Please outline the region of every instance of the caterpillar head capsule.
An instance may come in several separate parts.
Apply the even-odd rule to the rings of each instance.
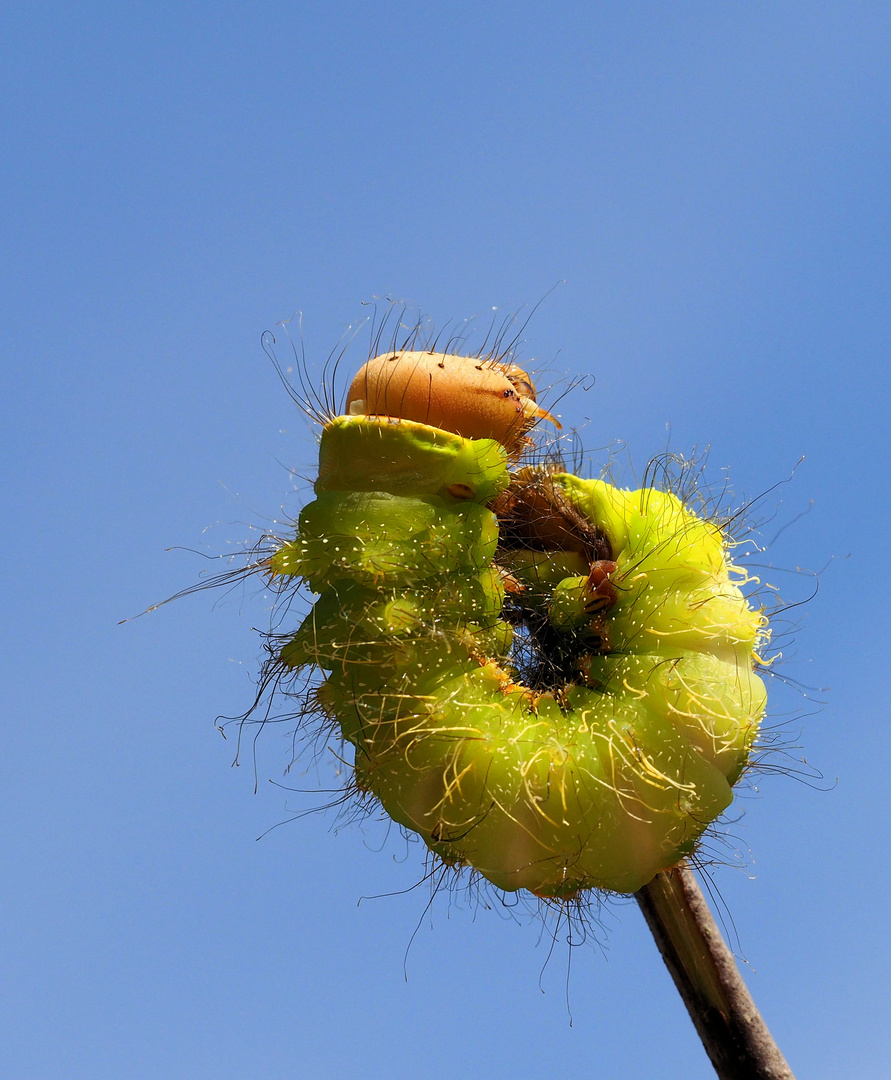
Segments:
[[[560,424],[552,415],[537,405],[535,389],[529,375],[516,365],[499,361],[434,352],[396,351],[375,357],[363,366],[354,379],[347,394],[346,411],[349,415],[389,416],[426,424],[471,439],[493,438],[504,445],[510,459],[517,459],[523,450],[528,432],[541,419],[549,420],[559,428]]]

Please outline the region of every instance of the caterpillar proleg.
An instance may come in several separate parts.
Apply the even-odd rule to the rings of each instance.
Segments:
[[[501,889],[566,900],[594,888],[630,894],[691,852],[704,830],[727,808],[754,743],[767,695],[755,665],[769,635],[764,615],[748,603],[722,527],[692,512],[675,494],[649,489],[629,491],[543,466],[516,467],[534,423],[554,419],[537,404],[531,376],[513,364],[428,351],[393,351],[372,359],[351,382],[344,414],[330,418],[322,430],[315,498],[300,513],[295,537],[275,551],[268,568],[281,580],[288,575],[319,595],[299,629],[279,645],[278,662],[287,669],[321,672],[316,701],[354,751],[354,784],[449,865],[472,868]]]

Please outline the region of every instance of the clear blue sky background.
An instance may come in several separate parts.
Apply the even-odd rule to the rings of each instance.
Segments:
[[[0,1044],[10,1078],[210,1078],[535,1076],[708,1078],[713,1074],[633,902],[609,904],[596,942],[572,949],[534,919],[440,895],[429,909],[420,850],[377,826],[332,828],[335,818],[309,817],[258,836],[313,800],[280,789],[290,744],[280,728],[258,744],[259,794],[249,760],[239,770],[213,719],[248,706],[267,612],[263,595],[196,596],[123,626],[116,623],[195,580],[205,563],[171,545],[220,553],[300,504],[288,467],[311,473],[314,432],[283,391],[259,345],[260,333],[301,309],[308,362],[314,373],[372,296],[396,296],[441,323],[532,306],[560,279],[525,331],[521,355],[558,386],[592,374],[594,389],[574,392],[558,406],[599,462],[621,440],[637,469],[662,448],[709,448],[708,479],[730,477],[739,503],[796,474],[755,508],[773,569],[763,575],[793,600],[818,594],[791,614],[771,715],[802,748],[742,795],[728,830],[745,868],[718,867],[713,878],[755,997],[799,1077],[887,1077],[890,1049],[887,902],[888,429],[891,262],[891,5],[879,2],[623,3],[35,3],[4,6],[2,75],[3,607],[5,616]],[[782,774],[804,755],[825,780],[805,785]],[[331,788],[335,763],[327,758],[296,785]]]

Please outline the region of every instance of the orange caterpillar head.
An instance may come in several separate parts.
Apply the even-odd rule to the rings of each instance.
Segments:
[[[432,352],[395,351],[373,358],[360,369],[348,391],[346,407],[347,414],[387,416],[423,423],[471,439],[493,438],[503,445],[511,459],[518,458],[524,447],[527,434],[539,419],[548,419],[559,428],[559,421],[536,404],[534,387],[528,374],[516,365],[499,361]]]

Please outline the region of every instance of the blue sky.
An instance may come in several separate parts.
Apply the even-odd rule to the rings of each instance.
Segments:
[[[594,377],[558,404],[599,467],[621,446],[629,484],[653,453],[709,449],[706,478],[746,503],[786,480],[750,510],[766,547],[762,576],[793,603],[817,593],[784,621],[783,660],[771,685],[771,721],[794,747],[740,796],[726,834],[713,884],[757,1002],[799,1076],[884,1075],[891,1052],[884,846],[888,644],[886,546],[891,259],[891,8],[884,3],[480,3],[54,4],[7,5],[3,30],[2,289],[5,560],[3,921],[0,1032],[9,1075],[24,1078],[453,1077],[544,1074],[707,1078],[713,1074],[633,902],[610,902],[589,942],[570,950],[564,933],[489,898],[429,894],[420,847],[375,824],[341,826],[333,816],[287,820],[316,799],[275,786],[335,787],[334,759],[285,779],[290,747],[284,730],[267,732],[257,746],[258,794],[249,757],[239,769],[213,721],[250,703],[268,598],[253,591],[191,597],[120,627],[118,621],[194,582],[207,563],[177,547],[225,553],[297,508],[313,465],[313,428],[285,394],[260,346],[260,334],[301,310],[307,363],[314,374],[372,297],[396,297],[441,324],[537,309],[520,351],[556,396],[576,379]]]

